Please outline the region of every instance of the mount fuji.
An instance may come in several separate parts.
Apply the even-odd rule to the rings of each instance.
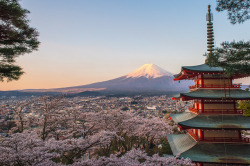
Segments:
[[[146,64],[134,71],[128,74],[118,78],[106,81],[85,85],[55,89],[51,89],[51,91],[68,93],[85,92],[93,91],[104,92],[105,94],[110,93],[114,94],[121,93],[158,93],[174,92],[187,91],[189,86],[194,83],[191,81],[184,81],[180,83],[173,81],[173,74],[165,70],[154,64]]]
[[[154,64],[146,64],[136,70],[124,76],[127,78],[134,78],[145,77],[149,79],[154,79],[159,77],[168,76],[172,76],[173,74],[165,70]]]
[[[193,84],[193,81],[185,81],[179,82],[173,81],[173,74],[165,70],[154,64],[146,64],[134,71],[128,74],[111,80],[85,85],[61,88],[51,89],[35,89],[23,90],[20,92],[51,92],[69,94],[93,95],[99,95],[120,94],[146,94],[144,93],[153,94],[171,94],[179,92],[188,91],[188,87]]]

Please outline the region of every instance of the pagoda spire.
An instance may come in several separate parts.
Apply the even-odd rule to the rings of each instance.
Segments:
[[[211,12],[211,5],[208,5],[208,12],[206,18],[206,19],[208,23],[207,24],[207,50],[210,55],[214,49],[214,40],[213,25],[212,20],[213,22],[213,16]]]

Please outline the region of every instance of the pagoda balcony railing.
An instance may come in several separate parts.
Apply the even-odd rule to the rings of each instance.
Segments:
[[[221,85],[207,84],[203,85],[203,86],[199,84],[195,84],[197,85],[189,86],[190,89],[203,88],[241,88],[241,84],[236,84],[228,85],[224,84],[226,85]]]
[[[224,137],[210,137],[200,138],[194,133],[192,129],[188,129],[187,131],[189,135],[195,139],[197,141],[212,142],[235,142],[250,143],[250,138],[247,138],[247,137],[239,139],[240,138]]]
[[[235,109],[202,109],[204,110],[199,109],[199,110],[192,107],[190,107],[189,110],[194,113],[205,114],[242,114],[244,113],[243,110],[237,109],[233,110]]]

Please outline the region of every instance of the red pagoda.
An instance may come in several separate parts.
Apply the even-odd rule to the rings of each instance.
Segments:
[[[236,108],[236,102],[239,100],[250,100],[250,92],[242,90],[239,84],[233,84],[232,80],[236,78],[241,78],[241,75],[227,76],[222,67],[211,67],[205,64],[194,66],[183,66],[180,73],[176,75],[174,80],[180,80],[189,79],[194,80],[195,85],[191,86],[189,92],[181,94],[173,99],[182,101],[193,100],[195,104],[189,110],[182,113],[172,114],[170,115],[173,121],[177,123],[180,130],[185,130],[187,134],[175,134],[167,135],[169,143],[174,155],[180,155],[180,157],[189,158],[199,166],[234,165],[250,165],[250,140],[242,137],[242,130],[250,130],[250,117],[244,116],[243,111]],[[208,23],[208,52],[213,52],[213,36],[212,19],[209,6],[207,19]]]

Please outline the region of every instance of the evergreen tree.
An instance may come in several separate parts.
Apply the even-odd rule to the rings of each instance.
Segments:
[[[217,0],[217,5],[216,9],[218,12],[225,11],[225,9],[228,13],[228,17],[232,24],[241,23],[242,23],[247,20],[250,19],[249,12],[250,12],[249,7],[250,9],[250,0]]]
[[[226,73],[230,75],[239,74],[249,76],[250,74],[250,41],[246,42],[242,41],[237,42],[233,41],[234,42],[224,42],[221,44],[222,48],[217,48],[210,54],[206,54],[207,57],[206,62],[209,66],[218,66],[224,68]]]
[[[13,80],[17,80],[24,72],[20,66],[15,65],[15,59],[20,55],[27,53],[29,53],[38,48],[39,42],[37,38],[39,33],[33,28],[28,25],[29,21],[27,18],[28,10],[22,8],[18,2],[18,0],[0,0],[0,81],[4,81],[5,78],[9,81]]]

